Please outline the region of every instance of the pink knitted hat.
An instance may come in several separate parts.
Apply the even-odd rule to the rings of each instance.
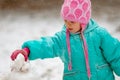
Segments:
[[[88,24],[88,23],[90,19],[91,15],[91,1],[89,0],[64,0],[64,2],[62,6],[61,12],[61,16],[62,16],[64,20],[75,21],[76,22],[80,22],[83,28],[84,27]]]

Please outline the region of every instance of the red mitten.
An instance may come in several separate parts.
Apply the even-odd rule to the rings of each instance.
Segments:
[[[16,50],[12,53],[11,58],[13,61],[17,58],[18,54],[20,54],[21,53],[24,57],[26,62],[28,60],[28,56],[30,51],[29,50],[28,48],[23,48],[25,49],[17,50]]]

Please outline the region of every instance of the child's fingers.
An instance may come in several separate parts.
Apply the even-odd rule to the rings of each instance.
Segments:
[[[26,51],[22,49],[23,50],[17,50],[13,52],[11,56],[11,60],[14,61],[20,53],[21,54],[24,56],[24,61],[27,61],[28,59],[28,55]]]
[[[11,56],[11,59],[14,61],[19,53],[20,53],[20,50],[17,50],[13,52]]]

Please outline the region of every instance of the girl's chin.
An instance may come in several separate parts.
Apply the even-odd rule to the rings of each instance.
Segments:
[[[70,31],[70,33],[74,33],[73,34],[78,32]]]
[[[77,33],[81,31],[70,31],[69,29],[70,33]]]

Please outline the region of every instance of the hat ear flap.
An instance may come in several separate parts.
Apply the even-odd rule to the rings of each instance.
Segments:
[[[85,30],[86,26],[85,24],[80,24],[81,28],[82,28],[81,31],[82,32]]]

